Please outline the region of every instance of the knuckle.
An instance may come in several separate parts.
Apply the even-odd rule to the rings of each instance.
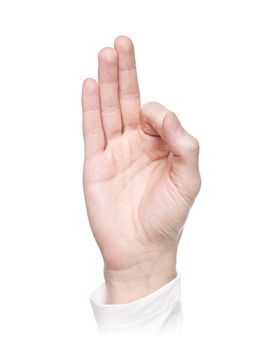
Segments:
[[[187,147],[190,152],[199,153],[200,147],[199,141],[193,136],[191,136],[188,138]]]

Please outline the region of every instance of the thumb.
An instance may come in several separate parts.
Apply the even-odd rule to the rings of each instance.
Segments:
[[[160,104],[155,102],[151,102],[144,105],[142,109],[142,130],[147,134],[153,136],[159,135],[167,145],[171,153],[171,177],[177,185],[178,182],[183,180],[184,184],[197,194],[200,188],[201,179],[200,176],[198,163],[199,153],[199,143],[196,138],[189,134],[182,126],[179,120],[175,114]]]

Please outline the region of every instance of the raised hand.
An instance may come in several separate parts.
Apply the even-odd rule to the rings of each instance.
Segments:
[[[99,54],[98,84],[95,79],[86,79],[83,84],[82,99],[85,154],[83,180],[87,211],[92,231],[100,249],[105,263],[104,275],[107,287],[109,303],[123,303],[135,300],[156,290],[176,276],[176,253],[181,234],[190,209],[200,188],[201,181],[198,166],[199,145],[197,140],[184,130],[175,114],[158,103],[152,102],[141,107],[133,44],[129,38],[121,36],[116,39],[113,48],[103,48]]]

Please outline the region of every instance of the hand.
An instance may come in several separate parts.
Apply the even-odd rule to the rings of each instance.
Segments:
[[[130,39],[122,36],[115,39],[114,48],[103,48],[99,54],[98,84],[94,79],[86,79],[83,84],[82,98],[83,118],[83,129],[85,154],[83,180],[86,205],[91,228],[102,254],[105,266],[104,271],[109,303],[121,303],[133,301],[156,290],[176,276],[176,252],[185,221],[196,196],[199,192],[201,181],[198,166],[199,145],[197,140],[184,130],[175,114],[158,103],[152,102],[141,108],[133,45]]]

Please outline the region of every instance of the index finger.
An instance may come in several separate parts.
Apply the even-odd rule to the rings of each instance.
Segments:
[[[136,67],[134,47],[132,40],[129,38],[124,36],[120,36],[114,41],[114,46],[118,54],[118,64],[119,86],[119,96],[123,122],[124,128],[131,127],[137,127],[140,122],[140,114],[141,110],[140,97],[139,87]]]

